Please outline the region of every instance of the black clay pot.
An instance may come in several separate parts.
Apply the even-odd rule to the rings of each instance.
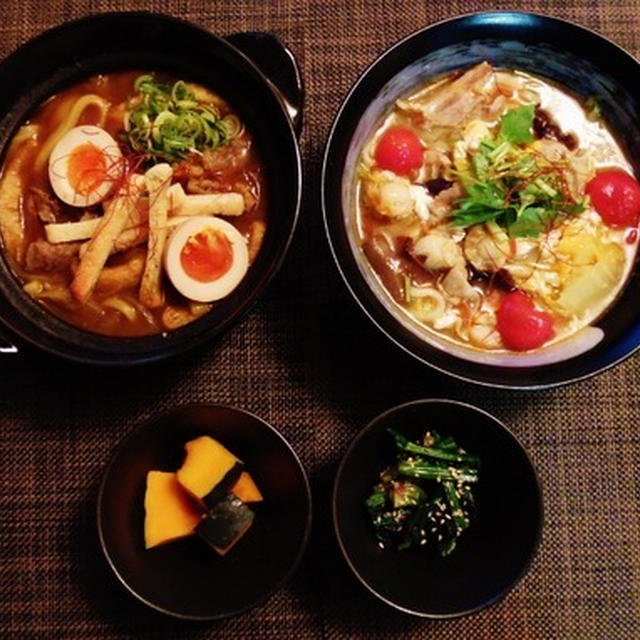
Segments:
[[[140,12],[124,12],[91,16],[48,31],[25,44],[3,61],[0,67],[0,146],[2,159],[12,135],[33,109],[58,90],[91,74],[128,69],[146,69],[166,72],[215,88],[235,109],[251,130],[266,167],[270,217],[261,251],[240,286],[206,315],[189,325],[162,335],[131,338],[113,338],[79,330],[58,319],[29,298],[13,275],[4,258],[0,255],[0,321],[8,330],[10,342],[25,343],[65,358],[86,363],[127,365],[160,360],[186,351],[223,331],[238,321],[264,290],[281,265],[295,229],[301,198],[301,163],[297,139],[301,124],[303,92],[301,79],[293,54],[272,35],[261,33],[234,34],[226,38],[216,37],[205,29],[169,16]]]
[[[555,386],[587,377],[611,367],[637,350],[640,345],[640,280],[637,263],[620,298],[596,324],[605,335],[598,345],[576,357],[551,364],[513,368],[469,361],[428,343],[402,325],[375,292],[351,230],[350,197],[356,160],[364,142],[400,95],[436,76],[471,66],[485,60],[498,67],[519,69],[548,79],[568,88],[582,98],[597,96],[605,120],[617,136],[638,175],[640,168],[640,66],[633,57],[611,42],[593,32],[571,23],[549,17],[517,12],[493,12],[466,15],[433,25],[413,34],[386,51],[362,74],[345,99],[332,127],[326,147],[322,175],[322,203],[327,234],[336,263],[349,289],[364,312],[385,335],[411,355],[440,371],[468,381],[491,386],[529,389]]]

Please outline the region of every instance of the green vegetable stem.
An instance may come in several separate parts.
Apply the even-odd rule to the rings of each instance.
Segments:
[[[493,221],[505,228],[511,237],[534,237],[547,230],[558,216],[568,216],[580,213],[585,209],[584,201],[575,199],[568,188],[566,161],[553,162],[534,149],[530,143],[534,140],[532,130],[535,111],[534,105],[525,105],[506,112],[502,117],[497,136],[484,138],[471,158],[469,170],[457,172],[467,195],[458,201],[451,217],[454,226],[463,227]]]

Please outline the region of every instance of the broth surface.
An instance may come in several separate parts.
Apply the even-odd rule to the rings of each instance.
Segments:
[[[510,352],[540,352],[577,335],[596,321],[617,297],[631,270],[637,250],[637,224],[612,226],[596,212],[587,193],[593,178],[603,172],[621,171],[635,183],[632,167],[599,114],[596,101],[582,102],[560,86],[517,71],[494,70],[487,62],[418,88],[398,100],[371,134],[360,153],[353,192],[355,242],[365,277],[374,276],[374,290],[405,326],[430,343],[472,360],[485,361],[493,353],[498,364],[527,363],[525,354],[517,353],[519,360],[508,360]],[[523,302],[530,310],[517,310],[524,325],[533,321],[542,335],[538,341],[511,336],[506,299]],[[589,343],[600,340],[593,331]]]

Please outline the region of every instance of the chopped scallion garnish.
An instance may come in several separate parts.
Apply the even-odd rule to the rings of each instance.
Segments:
[[[158,82],[152,75],[142,75],[137,78],[134,84],[137,93],[129,102],[125,118],[125,129],[127,140],[134,151],[140,153],[153,160],[170,162],[184,159],[190,152],[217,148],[227,143],[241,131],[241,124],[236,116],[230,114],[222,118],[215,104],[198,102],[194,93],[184,81],[180,80],[171,85]]]

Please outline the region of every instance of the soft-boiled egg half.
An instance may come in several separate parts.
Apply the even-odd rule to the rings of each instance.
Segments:
[[[53,190],[60,199],[69,205],[81,207],[92,206],[109,196],[122,173],[123,165],[122,154],[115,140],[102,128],[92,125],[80,125],[69,130],[56,144],[49,157],[49,178]]]
[[[211,302],[225,297],[238,286],[248,269],[249,261],[246,239],[232,224],[212,216],[196,216],[179,224],[168,239],[164,250],[164,263],[165,271],[175,288],[188,299],[199,302]]]

